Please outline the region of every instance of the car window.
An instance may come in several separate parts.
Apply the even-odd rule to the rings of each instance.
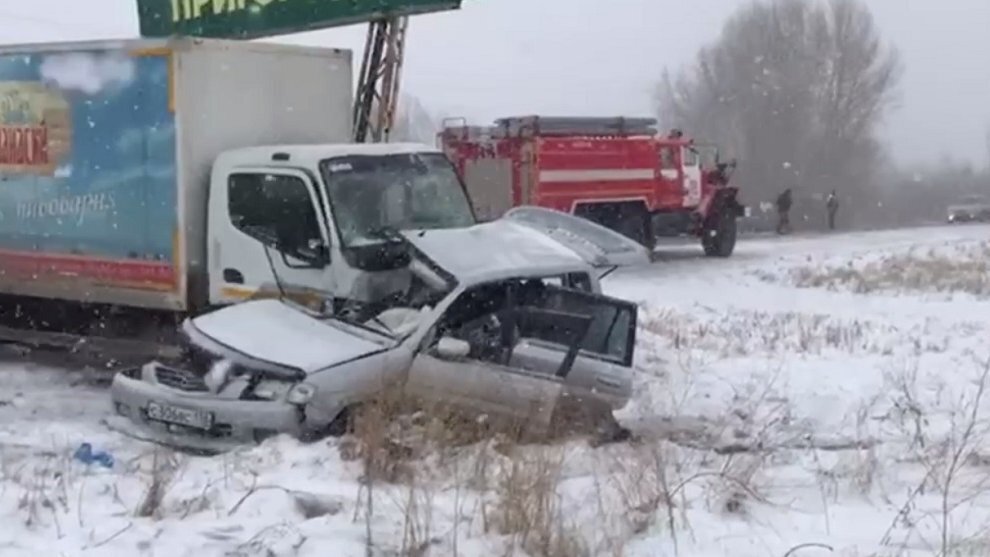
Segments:
[[[588,273],[577,272],[575,273],[570,273],[538,279],[546,285],[587,291],[591,292],[591,280]]]
[[[635,304],[579,290],[553,285],[554,280],[535,279],[504,281],[477,286],[462,293],[448,309],[439,325],[438,336],[449,334],[467,341],[478,349],[473,353],[475,358],[499,362],[505,361],[511,351],[510,339],[519,336],[565,346],[569,345],[575,340],[569,335],[577,325],[564,327],[563,322],[573,316],[587,317],[589,322],[579,342],[583,355],[604,359],[626,366],[631,366],[635,339],[636,309]],[[542,326],[548,322],[544,317],[555,312],[560,315],[562,326],[555,328]]]
[[[581,344],[583,352],[628,366],[632,366],[633,348],[635,341],[636,308],[634,304],[571,289],[548,288],[544,304],[547,309],[591,316],[591,324]]]

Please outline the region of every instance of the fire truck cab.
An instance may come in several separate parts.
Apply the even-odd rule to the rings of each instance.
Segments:
[[[535,205],[572,213],[616,230],[652,249],[658,236],[693,235],[700,238],[706,255],[729,257],[736,243],[736,219],[744,213],[735,188],[727,183],[735,163],[720,163],[715,146],[696,144],[677,130],[663,136],[657,130],[657,120],[647,118],[546,117],[530,116],[497,119],[493,126],[444,125],[438,141],[464,180],[478,216],[482,220],[496,219],[513,206]]]

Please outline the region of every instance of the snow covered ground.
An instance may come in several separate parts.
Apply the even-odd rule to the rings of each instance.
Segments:
[[[990,406],[982,392],[990,349],[990,227],[974,226],[748,240],[729,261],[702,259],[699,246],[666,246],[661,261],[649,268],[617,272],[606,281],[606,292],[641,302],[637,396],[619,417],[638,434],[638,442],[592,447],[580,440],[548,446],[509,447],[496,441],[447,447],[403,464],[397,479],[361,482],[364,471],[351,446],[333,439],[307,446],[282,437],[232,454],[208,458],[173,454],[115,434],[99,424],[107,412],[107,393],[80,383],[77,374],[7,363],[0,371],[0,556],[334,556],[365,555],[369,537],[375,555],[582,555],[785,556],[930,555],[950,546],[957,555],[990,555]],[[82,465],[71,456],[83,441],[115,456],[113,469]]]

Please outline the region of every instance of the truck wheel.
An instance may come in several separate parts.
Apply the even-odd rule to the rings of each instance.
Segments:
[[[705,254],[710,257],[729,257],[733,253],[737,237],[737,218],[729,211],[720,208],[704,228],[702,232],[702,244]]]
[[[647,211],[643,211],[641,220],[643,239],[640,243],[646,247],[651,254],[656,246],[656,235],[653,223],[653,215]]]

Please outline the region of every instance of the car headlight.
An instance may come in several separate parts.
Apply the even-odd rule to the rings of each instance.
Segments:
[[[226,359],[222,359],[213,363],[206,374],[203,379],[205,383],[211,392],[218,393],[227,383],[230,377],[230,374],[233,367],[233,363]]]
[[[298,383],[291,388],[287,394],[286,399],[290,404],[303,405],[309,403],[314,397],[316,393],[316,387],[307,383]]]

